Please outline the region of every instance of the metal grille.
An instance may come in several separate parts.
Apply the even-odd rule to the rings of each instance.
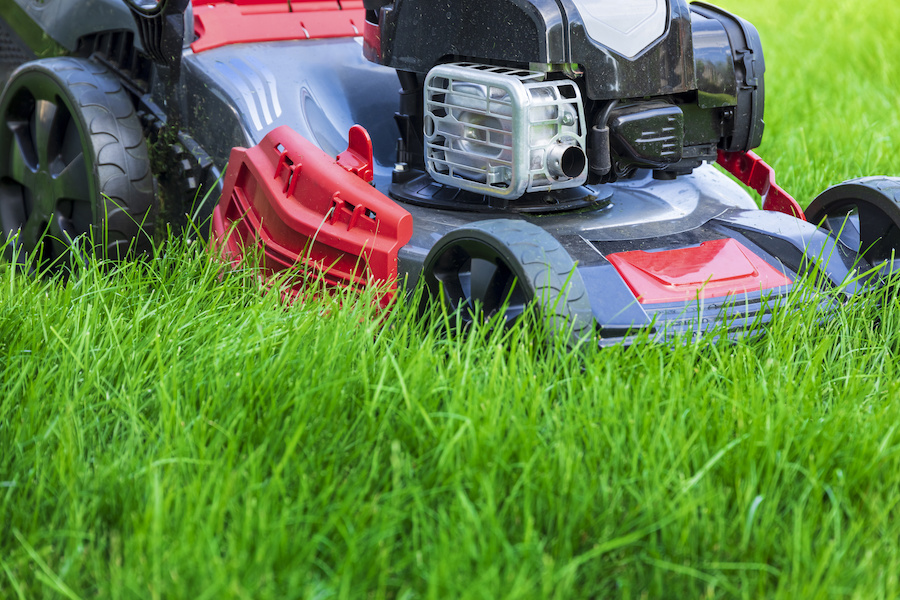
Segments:
[[[527,192],[579,186],[586,180],[586,167],[573,176],[552,173],[552,159],[548,154],[559,148],[576,148],[582,153],[585,145],[584,115],[577,86],[571,81],[544,81],[544,73],[470,63],[457,63],[435,67],[428,75],[425,86],[425,121],[426,165],[434,180],[500,197],[518,197]]]

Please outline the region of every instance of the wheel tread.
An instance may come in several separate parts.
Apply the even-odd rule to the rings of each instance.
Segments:
[[[541,228],[525,221],[504,219],[496,219],[473,223],[449,233],[432,249],[425,261],[426,280],[432,293],[436,293],[436,281],[430,270],[438,255],[458,240],[477,238],[507,256],[509,260],[517,263],[525,279],[523,283],[533,294],[534,300],[538,303],[552,331],[569,331],[572,343],[589,337],[594,329],[594,319],[583,280],[572,259],[556,238]]]
[[[42,71],[67,89],[69,99],[81,114],[94,151],[99,190],[102,195],[97,204],[94,240],[105,240],[105,254],[112,257],[123,256],[121,249],[134,243],[133,251],[142,252],[149,251],[156,209],[153,183],[147,148],[143,138],[143,132],[130,97],[121,82],[103,65],[86,59],[67,57],[58,57],[31,62],[19,69],[37,69]]]

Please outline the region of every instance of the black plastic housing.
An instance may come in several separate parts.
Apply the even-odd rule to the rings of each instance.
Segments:
[[[585,92],[588,98],[598,100],[679,93],[693,89],[694,71],[691,48],[691,16],[686,0],[670,0],[670,19],[664,35],[653,45],[632,59],[620,55],[588,37],[578,11],[571,2],[547,0],[398,0],[383,5],[380,0],[366,0],[373,13],[377,10],[380,33],[380,48],[367,47],[367,55],[380,64],[402,70],[426,73],[436,64],[460,60],[505,64],[526,65],[530,63],[553,65],[578,64],[584,71]]]
[[[367,49],[367,56],[373,57],[375,62],[400,70],[427,73],[434,65],[461,57],[477,59],[482,62],[515,63],[566,63],[564,21],[555,0],[396,0],[380,8],[378,19],[381,43],[379,48]]]
[[[677,163],[681,160],[684,143],[684,114],[678,106],[660,102],[653,102],[634,105],[613,111],[610,117],[611,143],[612,149],[622,162],[627,162],[637,165],[651,165],[658,168]]]
[[[764,77],[765,65],[760,37],[755,27],[745,20],[715,6],[696,1],[691,8],[696,14],[718,24],[726,33],[728,44],[720,43],[717,48],[701,47],[705,52],[695,53],[695,61],[704,73],[703,77],[698,77],[699,103],[702,108],[734,107],[733,121],[734,125],[721,146],[723,150],[730,152],[747,151],[760,145],[764,128]],[[702,26],[696,27],[700,31],[710,31]]]
[[[169,67],[177,67],[180,63],[185,34],[184,14],[191,0],[163,0],[154,5],[146,7],[135,0],[125,0],[134,16],[145,53],[158,64]]]
[[[546,70],[550,78],[572,77],[581,88],[591,132],[588,137],[589,183],[602,183],[629,176],[641,167],[676,175],[689,172],[705,161],[715,160],[718,149],[734,153],[758,147],[762,139],[764,99],[763,75],[765,67],[759,35],[751,23],[713,6],[698,2],[689,5],[687,0],[668,0],[665,32],[632,57],[623,56],[589,35],[586,23],[573,0],[365,0],[370,25],[379,35],[365,37],[365,54],[370,60],[397,69],[404,81],[404,99],[397,117],[402,133],[400,162],[419,168],[420,133],[415,128],[422,120],[421,96],[412,103],[410,82],[443,62],[464,61]]]
[[[669,0],[669,20],[664,34],[652,45],[633,58],[626,58],[603,46],[601,42],[591,39],[587,33],[580,14],[570,0],[561,0],[561,5],[566,8],[566,18],[569,24],[569,41],[570,49],[568,62],[578,64],[584,71],[585,95],[592,100],[605,100],[676,94],[690,91],[695,88],[694,63],[692,58],[691,15],[687,0]]]

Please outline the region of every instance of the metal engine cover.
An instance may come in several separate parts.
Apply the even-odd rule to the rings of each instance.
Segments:
[[[426,168],[434,181],[497,197],[515,199],[528,192],[576,187],[585,183],[587,177],[586,132],[584,111],[578,86],[569,80],[545,81],[545,73],[470,63],[455,63],[436,66],[428,74],[425,84],[425,108],[424,127]]]

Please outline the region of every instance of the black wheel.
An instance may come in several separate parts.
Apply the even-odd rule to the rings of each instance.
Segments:
[[[441,300],[462,319],[465,327],[477,320],[487,320],[501,313],[508,326],[520,319],[529,303],[537,303],[541,316],[546,319],[552,332],[571,331],[571,342],[590,336],[594,322],[584,283],[570,256],[554,237],[537,226],[524,221],[499,219],[477,222],[446,234],[430,251],[424,263],[423,274],[430,296]]]
[[[866,260],[875,265],[891,259],[894,252],[900,252],[900,177],[866,177],[845,182],[827,189],[810,204],[804,213],[808,221],[832,231],[846,247],[863,256]]]
[[[145,141],[130,98],[120,82],[102,66],[85,59],[62,57],[29,62],[15,71],[0,98],[0,223],[6,244],[4,253],[7,259],[33,254],[43,263],[65,257],[75,239],[87,234],[100,254],[114,258],[149,250],[154,216],[153,182]]]

